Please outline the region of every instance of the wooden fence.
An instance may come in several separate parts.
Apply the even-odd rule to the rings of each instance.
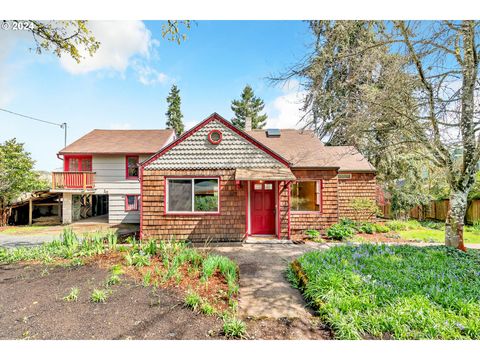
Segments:
[[[422,206],[418,206],[410,210],[409,216],[412,218],[421,220],[428,219],[443,221],[445,221],[447,214],[449,206],[449,200],[438,200],[436,201],[431,201],[430,205]],[[480,221],[480,200],[473,200],[469,201],[467,210],[466,219],[466,223],[471,224],[476,221]],[[380,207],[385,218],[391,218],[391,205],[387,204]]]

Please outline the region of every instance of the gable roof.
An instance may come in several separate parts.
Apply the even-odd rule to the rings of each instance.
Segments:
[[[148,169],[227,169],[258,167],[290,167],[289,162],[280,155],[246,133],[240,130],[218,114],[213,114],[185,133],[179,138],[142,163],[141,166]],[[210,144],[207,139],[208,133],[213,130],[222,130],[222,141],[217,145]]]
[[[375,169],[361,153],[352,146],[325,146],[315,134],[312,130],[280,129],[281,137],[268,137],[265,129],[248,131],[247,133],[251,136],[288,160],[293,168],[339,168],[340,171],[375,171]]]
[[[159,130],[103,130],[95,129],[69,145],[63,149],[59,151],[59,154],[147,154],[153,154],[173,140],[175,135],[173,129]]]

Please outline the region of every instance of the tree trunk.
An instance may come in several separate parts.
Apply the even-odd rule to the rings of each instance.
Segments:
[[[467,251],[464,245],[463,235],[464,221],[467,209],[467,199],[468,191],[452,190],[449,203],[449,208],[446,219],[445,230],[445,245],[454,247],[463,251]]]

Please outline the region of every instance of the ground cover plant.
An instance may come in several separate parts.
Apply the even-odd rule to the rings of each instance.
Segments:
[[[407,339],[480,339],[480,251],[471,249],[466,253],[445,246],[417,247],[406,245],[385,245],[363,244],[358,246],[340,246],[331,248],[325,251],[315,251],[304,254],[289,266],[288,277],[293,284],[300,288],[305,298],[318,312],[323,321],[332,328],[336,338],[345,339],[380,338]]]

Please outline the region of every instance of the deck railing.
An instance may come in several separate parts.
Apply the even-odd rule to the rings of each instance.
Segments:
[[[81,189],[85,190],[94,188],[94,177],[95,173],[86,171],[69,171],[65,172],[52,172],[52,190],[61,189]]]

